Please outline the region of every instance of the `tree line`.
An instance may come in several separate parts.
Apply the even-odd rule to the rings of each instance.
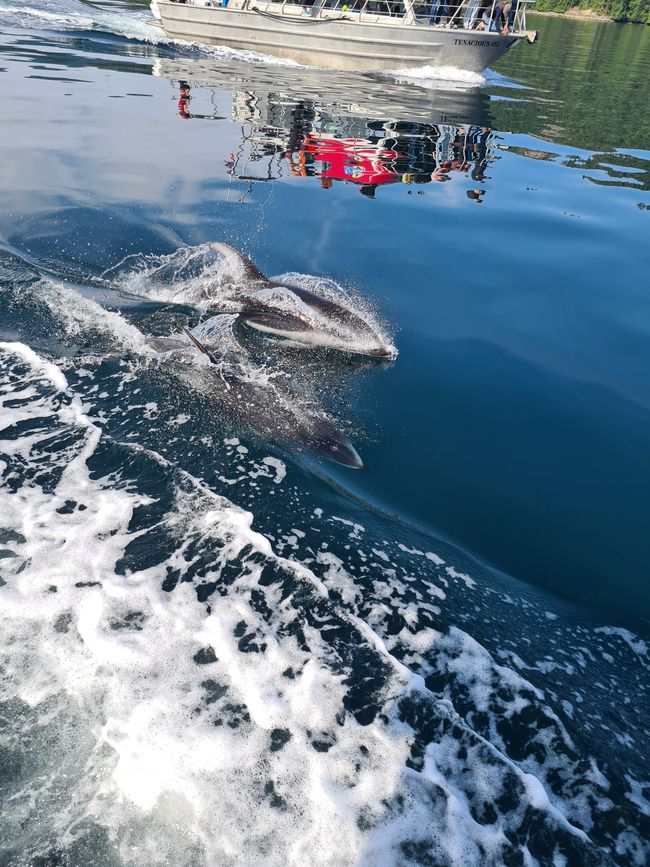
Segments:
[[[603,15],[617,21],[637,22],[650,24],[650,0],[537,0],[534,8],[540,11],[563,13],[572,8],[578,8],[587,9],[597,14]]]

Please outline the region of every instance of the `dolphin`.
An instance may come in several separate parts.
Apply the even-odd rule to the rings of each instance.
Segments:
[[[218,400],[230,414],[236,416],[245,424],[272,438],[296,442],[319,457],[327,459],[352,469],[362,469],[364,465],[357,451],[347,438],[326,419],[315,414],[311,415],[303,408],[298,408],[293,400],[282,400],[282,395],[275,386],[263,387],[238,376],[235,368],[224,365],[223,360],[185,327],[184,333],[194,347],[207,356],[211,364],[219,367],[219,382],[223,387],[218,394]],[[178,348],[178,341],[173,341],[169,348]]]
[[[397,353],[393,346],[385,342],[365,320],[346,307],[298,285],[273,280],[264,275],[248,257],[229,245],[219,242],[213,242],[208,245],[210,249],[223,255],[233,270],[238,270],[251,285],[253,293],[247,300],[246,309],[236,311],[244,324],[261,332],[290,340],[294,343],[314,347],[323,347],[385,360],[393,360]],[[273,298],[264,298],[264,290],[286,288],[324,323],[320,326],[318,321],[297,311],[291,312],[280,310],[273,303]]]

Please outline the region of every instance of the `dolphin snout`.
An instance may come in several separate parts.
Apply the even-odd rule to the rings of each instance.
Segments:
[[[334,459],[339,463],[349,468],[360,470],[364,468],[363,462],[360,456],[354,447],[349,443],[345,443],[342,448],[340,457]]]
[[[348,468],[361,470],[364,466],[363,461],[354,447],[349,440],[326,421],[319,421],[312,430],[311,447],[316,454],[323,458],[330,460]]]
[[[331,441],[326,443],[323,456],[347,468],[361,470],[364,466],[363,461],[354,447],[349,441],[343,440]]]
[[[371,357],[386,360],[394,360],[398,355],[396,348],[392,346],[382,346],[377,348],[368,350],[367,355]]]

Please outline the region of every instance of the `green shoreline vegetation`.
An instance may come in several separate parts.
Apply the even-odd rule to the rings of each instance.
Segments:
[[[531,11],[550,12],[561,14],[578,12],[582,11],[618,22],[629,22],[650,24],[650,0],[538,0]]]
[[[540,28],[540,39],[534,45],[518,47],[499,60],[495,68],[511,80],[523,82],[535,81],[535,91],[518,94],[509,87],[495,83],[490,86],[490,95],[501,97],[489,102],[490,126],[495,129],[525,133],[540,138],[540,151],[553,151],[546,143],[554,143],[570,148],[573,154],[578,148],[593,153],[613,152],[616,148],[647,150],[650,139],[650,115],[648,111],[647,72],[650,56],[650,29],[642,26],[624,26],[557,15],[529,19],[529,26]],[[622,170],[629,173],[624,182],[650,190],[650,175],[648,160],[629,153],[620,154],[615,168],[611,166],[605,172]],[[589,154],[581,154],[570,164],[577,167],[581,159],[589,159]],[[611,180],[620,181],[625,179],[612,175]]]

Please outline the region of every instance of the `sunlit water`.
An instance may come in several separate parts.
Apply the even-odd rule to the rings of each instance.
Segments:
[[[478,88],[454,71],[367,76],[319,72],[236,52],[166,42],[141,3],[0,0],[0,472],[0,860],[6,865],[556,865],[645,864],[648,857],[648,525],[650,489],[649,284],[650,158],[649,29],[536,18],[542,40],[511,52]],[[362,356],[365,336],[338,329],[353,353],[280,344],[225,314],[252,291],[243,275],[206,246],[217,239],[244,250],[265,273],[353,309],[382,344],[399,350],[390,364]],[[366,467],[360,472],[334,463],[323,430],[354,446]],[[273,290],[258,299],[328,324],[289,292]],[[216,365],[187,343],[184,326],[210,344]]]

